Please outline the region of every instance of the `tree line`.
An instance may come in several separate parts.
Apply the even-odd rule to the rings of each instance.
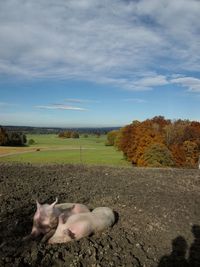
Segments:
[[[58,134],[65,131],[77,132],[80,134],[98,134],[96,133],[102,134],[100,135],[106,134],[111,131],[117,129],[121,128],[119,127],[111,127],[93,128],[88,127],[84,128],[80,128],[74,127],[76,128],[67,127],[67,126],[63,128],[64,127],[39,127],[21,126],[3,126],[3,128],[10,132],[22,132],[26,134]]]
[[[0,126],[0,146],[22,146],[26,144],[27,140],[26,135],[20,132],[14,132],[8,131],[4,128]]]
[[[173,121],[166,119],[162,116],[157,116],[151,119],[148,119],[143,122],[135,121],[117,131],[112,131],[107,134],[107,145],[112,145],[116,146],[118,150],[122,151],[126,159],[134,165],[138,166],[161,167],[195,167],[197,166],[200,154],[200,122],[185,120],[180,120]]]
[[[63,131],[59,132],[58,137],[61,138],[80,138],[80,136],[79,132],[75,131],[71,131],[70,130],[66,131]],[[96,136],[96,137],[100,137],[101,135],[101,133],[97,131],[92,132],[94,133],[90,133],[90,135],[92,134]],[[85,138],[88,138],[89,134],[88,133],[84,133],[82,136]]]

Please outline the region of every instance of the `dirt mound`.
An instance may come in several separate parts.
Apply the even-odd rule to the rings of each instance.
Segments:
[[[95,167],[72,165],[43,165],[39,166],[27,164],[0,164],[0,202],[1,208],[0,231],[0,266],[62,266],[79,267],[140,266],[153,267],[190,266],[200,266],[200,174],[199,170],[157,169],[127,168]],[[54,201],[57,195],[59,202],[78,202],[86,204],[91,208],[99,206],[109,206],[117,212],[119,219],[112,228],[79,241],[66,244],[60,244],[50,245],[42,243],[40,239],[29,242],[22,242],[22,238],[31,232],[33,214],[35,210],[35,199],[38,199],[41,203]]]

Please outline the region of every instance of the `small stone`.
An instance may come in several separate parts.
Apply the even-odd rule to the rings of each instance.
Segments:
[[[138,243],[137,242],[135,246],[138,248],[141,248],[141,245]]]

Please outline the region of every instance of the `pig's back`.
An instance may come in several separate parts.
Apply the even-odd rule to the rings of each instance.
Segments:
[[[77,203],[59,203],[61,204],[57,204],[56,203],[55,208],[58,208],[60,210],[64,210],[72,207]]]
[[[91,224],[92,222],[91,223],[93,215],[91,212],[86,212],[84,213],[80,213],[71,215],[68,219],[67,221],[67,225],[75,224],[75,223],[79,222],[83,222],[85,221]]]
[[[113,225],[115,221],[115,216],[113,210],[107,207],[97,207],[99,208],[95,208],[92,212],[93,215],[94,213],[94,219],[95,231],[100,231],[104,229]]]
[[[98,208],[98,211],[96,208],[93,212],[75,214],[69,217],[66,223],[68,226],[80,224],[89,225],[91,232],[101,231],[102,230],[110,226],[114,223],[115,219],[115,217],[113,211],[110,209]]]
[[[78,203],[59,203],[61,204],[57,204],[54,206],[58,209],[60,209],[58,210],[62,212],[65,211],[67,209],[72,208],[74,205],[73,212],[74,214],[79,213],[88,212],[90,211],[86,205]]]

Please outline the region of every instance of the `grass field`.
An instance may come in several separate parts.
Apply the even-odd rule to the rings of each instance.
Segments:
[[[12,162],[47,163],[81,163],[88,164],[107,165],[111,165],[128,166],[129,164],[123,157],[122,153],[109,146],[105,146],[106,136],[97,137],[94,135],[90,135],[86,138],[82,136],[78,139],[65,139],[59,138],[55,135],[50,135],[45,134],[43,135],[27,135],[27,140],[33,139],[36,144],[24,147],[0,147],[0,162]]]

